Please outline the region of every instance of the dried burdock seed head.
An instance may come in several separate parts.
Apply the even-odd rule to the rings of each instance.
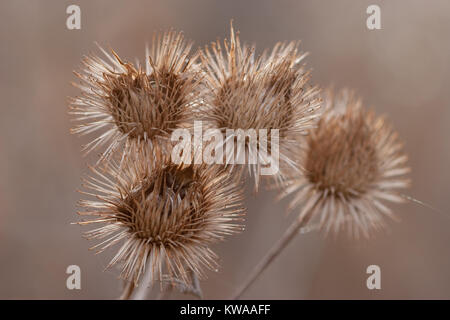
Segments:
[[[112,55],[100,48],[106,57],[108,62],[95,55],[84,58],[84,69],[82,73],[76,73],[82,83],[74,84],[82,90],[82,96],[72,99],[71,106],[71,111],[82,123],[71,131],[80,134],[86,134],[94,132],[100,132],[99,136],[84,147],[87,152],[100,147],[107,145],[101,159],[106,158],[118,147],[122,145],[135,146],[143,142],[158,147],[168,146],[168,141],[173,130],[187,126],[191,123],[192,113],[190,109],[197,103],[197,96],[195,92],[199,81],[198,73],[199,69],[195,64],[196,56],[190,56],[192,43],[185,43],[182,33],[168,32],[154,36],[151,50],[146,52],[145,69],[127,62],[122,61],[113,50]]]
[[[92,248],[101,251],[117,243],[123,244],[108,266],[120,263],[122,267],[120,277],[134,281],[136,285],[147,267],[153,280],[176,279],[188,283],[190,271],[202,277],[204,268],[216,269],[216,256],[209,247],[213,243],[242,229],[241,223],[243,212],[241,205],[243,196],[240,187],[235,181],[229,180],[227,174],[216,166],[191,166],[180,168],[171,163],[149,158],[153,153],[149,151],[127,156],[120,166],[110,161],[103,171],[93,168],[94,175],[85,181],[85,187],[91,191],[87,194],[95,197],[96,201],[84,200],[79,204],[86,209],[80,215],[97,217],[78,224],[102,224],[102,226],[86,233],[86,238],[100,240],[100,243]]]
[[[202,63],[206,70],[205,79],[204,109],[202,115],[211,127],[221,129],[225,133],[227,129],[255,130],[259,142],[253,146],[246,137],[245,150],[231,150],[236,154],[257,154],[258,162],[256,166],[248,161],[249,169],[255,176],[255,183],[257,188],[259,182],[258,177],[261,173],[261,164],[275,162],[288,163],[295,169],[295,164],[290,158],[289,150],[298,146],[297,136],[303,134],[314,125],[319,115],[318,110],[320,106],[319,89],[309,85],[310,73],[305,71],[301,63],[305,55],[298,51],[298,43],[277,44],[271,52],[255,57],[254,48],[241,44],[231,25],[231,37],[229,42],[225,40],[223,50],[220,42],[213,43],[211,47],[204,50],[201,55]],[[278,134],[279,148],[273,149],[273,143],[277,143],[274,136]],[[244,169],[240,165],[238,170]],[[261,130],[266,130],[263,135]]]
[[[403,176],[410,171],[406,165],[407,157],[402,151],[402,145],[398,137],[383,117],[378,117],[371,111],[365,110],[361,105],[361,101],[355,98],[353,94],[347,91],[343,91],[334,97],[329,91],[326,100],[326,110],[317,127],[311,130],[307,138],[307,147],[298,154],[299,166],[304,169],[304,175],[292,174],[285,186],[284,195],[295,194],[290,206],[291,208],[303,205],[302,215],[306,218],[314,220],[326,231],[338,232],[341,228],[345,228],[356,237],[361,233],[367,237],[372,231],[384,226],[384,216],[393,217],[392,211],[381,202],[383,201],[402,202],[404,198],[397,190],[408,187],[410,181]]]

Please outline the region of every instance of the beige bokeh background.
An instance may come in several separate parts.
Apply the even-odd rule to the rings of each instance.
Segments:
[[[112,252],[96,256],[87,250],[91,243],[81,238],[82,227],[69,225],[78,219],[75,215],[81,176],[87,172],[86,163],[92,163],[95,157],[82,158],[79,147],[88,140],[69,135],[71,124],[67,111],[66,97],[79,93],[69,83],[75,79],[71,71],[79,67],[82,55],[96,50],[94,41],[111,46],[126,59],[142,58],[145,45],[154,32],[172,27],[182,31],[200,47],[228,34],[231,17],[245,42],[255,43],[260,51],[282,40],[302,40],[302,49],[311,53],[307,60],[317,84],[355,88],[376,111],[387,114],[404,139],[412,168],[413,187],[407,193],[444,211],[441,215],[416,204],[394,206],[402,222],[389,224],[391,229],[371,240],[350,241],[342,237],[325,239],[317,233],[298,236],[283,254],[262,276],[244,298],[286,299],[333,298],[450,299],[450,198],[450,138],[450,44],[448,37],[450,29],[450,2],[407,0],[399,1],[312,1],[260,1],[178,0],[158,1],[1,1],[0,41],[0,298],[48,299],[117,298],[119,291],[116,270],[102,272]],[[294,216],[285,214],[285,203],[274,203],[274,194],[263,192],[257,195],[248,192],[247,231],[214,248],[221,258],[222,267],[218,273],[208,272],[209,278],[202,282],[206,298],[226,298],[275,240],[279,238]],[[373,2],[381,6],[382,30],[370,31],[365,28],[366,7]],[[66,30],[66,6],[77,3],[82,9],[82,29],[77,31]],[[72,264],[80,265],[82,272],[82,291],[66,290],[66,267]],[[366,288],[366,266],[378,264],[382,271],[382,290],[374,292]]]

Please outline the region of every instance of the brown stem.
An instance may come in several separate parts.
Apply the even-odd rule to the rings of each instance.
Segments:
[[[201,288],[200,281],[197,275],[193,271],[193,277],[192,275],[193,281],[193,287],[194,289],[193,294],[196,295],[201,301],[203,298],[203,293]]]
[[[119,300],[128,300],[132,297],[131,296],[133,293],[135,286],[133,281],[124,281],[124,288],[122,293],[120,297],[119,296]]]
[[[298,218],[294,221],[279,240],[275,244],[266,254],[260,262],[256,265],[247,278],[238,288],[232,296],[231,299],[236,300],[240,298],[244,293],[255,281],[260,275],[275,259],[283,250],[297,234],[300,229],[306,225],[309,220],[310,213],[305,215],[300,214]],[[310,209],[309,212],[313,212]]]
[[[154,286],[152,274],[152,269],[149,261],[147,264],[140,283],[138,287],[134,296],[134,300],[147,300],[150,295]]]

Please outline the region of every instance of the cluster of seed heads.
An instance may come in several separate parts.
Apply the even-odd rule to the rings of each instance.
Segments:
[[[257,57],[254,47],[241,44],[238,36],[231,27],[230,41],[218,42],[192,53],[192,42],[185,41],[182,33],[171,32],[155,35],[151,46],[146,52],[144,64],[125,62],[112,50],[110,54],[101,48],[104,57],[92,55],[84,59],[82,72],[76,74],[80,81],[76,85],[83,93],[71,101],[71,112],[80,123],[72,132],[96,136],[83,148],[88,152],[95,150],[100,153],[99,159],[84,183],[84,193],[94,199],[80,201],[80,215],[90,217],[79,224],[100,224],[98,228],[85,233],[87,238],[100,241],[93,248],[100,252],[116,244],[122,244],[109,265],[120,265],[122,278],[130,280],[137,285],[145,272],[150,270],[151,280],[174,279],[188,284],[191,273],[202,277],[205,268],[217,269],[217,258],[209,246],[242,229],[244,165],[174,165],[170,158],[173,145],[170,138],[173,131],[182,128],[192,129],[194,120],[202,120],[207,126],[224,132],[228,129],[279,129],[279,155],[281,168],[273,180],[283,196],[293,194],[290,209],[301,208],[300,215],[307,215],[311,221],[316,220],[325,231],[347,229],[355,235],[366,235],[383,224],[383,216],[392,216],[392,212],[381,201],[402,201],[396,190],[408,186],[408,179],[401,178],[409,171],[397,135],[384,119],[363,108],[360,101],[346,90],[334,95],[330,92],[322,94],[318,87],[310,84],[310,71],[306,70],[303,61],[306,55],[299,51],[299,42],[281,43]],[[252,163],[248,168],[258,188],[261,165]]]

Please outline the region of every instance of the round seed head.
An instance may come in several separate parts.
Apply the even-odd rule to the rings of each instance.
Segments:
[[[86,209],[81,215],[98,217],[81,222],[79,224],[102,224],[102,226],[86,233],[87,238],[102,241],[92,248],[102,251],[119,242],[123,244],[108,266],[121,263],[122,268],[121,277],[132,280],[137,284],[146,267],[151,269],[152,280],[175,279],[188,283],[190,271],[202,276],[204,267],[216,269],[216,255],[210,250],[210,245],[242,229],[239,222],[243,213],[241,206],[242,194],[239,185],[216,166],[186,166],[181,168],[167,162],[156,160],[150,162],[148,156],[137,155],[126,158],[121,166],[110,162],[104,172],[94,169],[94,176],[86,180],[85,187],[94,192],[88,193],[96,197],[96,201],[84,200],[79,204]]]
[[[197,58],[189,56],[192,44],[185,42],[182,33],[168,32],[162,35],[154,36],[152,49],[146,52],[145,67],[122,61],[113,50],[111,55],[101,49],[109,62],[107,62],[95,55],[85,58],[83,73],[75,73],[81,81],[77,86],[82,90],[82,96],[72,99],[71,111],[82,123],[73,129],[73,133],[84,134],[99,132],[98,136],[84,147],[88,152],[97,148],[105,147],[101,160],[110,156],[112,152],[122,145],[131,146],[138,146],[143,142],[149,143],[152,147],[163,149],[169,145],[167,142],[172,130],[190,125],[192,112],[189,110],[197,103],[196,90],[198,82],[198,69],[193,62]]]
[[[366,236],[373,230],[384,226],[384,216],[393,217],[392,211],[381,202],[385,201],[402,202],[403,198],[397,190],[408,187],[410,181],[403,176],[410,171],[406,165],[407,157],[402,151],[402,145],[397,135],[383,117],[377,117],[374,113],[363,108],[360,100],[356,99],[353,94],[347,91],[343,91],[334,98],[330,92],[326,100],[326,109],[316,128],[310,130],[305,148],[298,153],[298,164],[304,171],[303,175],[292,173],[284,187],[283,195],[295,194],[289,208],[297,207],[300,203],[303,207],[301,214],[305,218],[315,220],[321,228],[337,232],[344,227],[356,237],[361,233]]]
[[[236,154],[258,154],[258,161],[256,165],[247,161],[250,172],[254,173],[256,188],[259,182],[258,177],[261,173],[261,163],[272,163],[275,157],[279,157],[279,161],[287,163],[294,167],[294,163],[290,160],[289,150],[298,144],[297,136],[303,134],[314,125],[318,116],[318,110],[320,106],[319,89],[309,84],[309,75],[300,64],[305,55],[298,52],[298,43],[277,44],[269,55],[266,51],[260,58],[254,55],[255,48],[242,44],[231,26],[231,38],[229,42],[225,40],[223,50],[220,42],[213,43],[211,47],[205,49],[201,56],[204,67],[207,71],[205,75],[205,85],[203,117],[211,127],[221,129],[224,133],[228,129],[256,130],[257,144],[251,144],[247,137],[242,151],[237,148],[242,147],[237,142],[237,147],[231,150]],[[273,149],[273,143],[276,143],[274,135],[278,135],[278,142],[279,148]],[[263,136],[260,130],[266,130]],[[242,173],[243,166],[238,166]]]

